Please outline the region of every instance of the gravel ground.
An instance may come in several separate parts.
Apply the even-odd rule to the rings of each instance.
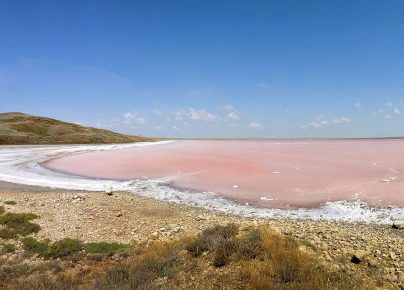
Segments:
[[[70,191],[27,186],[0,182],[0,202],[9,212],[32,212],[41,216],[35,222],[41,225],[42,229],[37,235],[38,238],[46,238],[53,241],[68,237],[86,241],[143,242],[147,243],[154,240],[175,239],[182,236],[195,234],[206,228],[216,224],[236,223],[243,227],[262,225],[273,227],[278,232],[292,237],[302,242],[307,247],[307,251],[312,251],[328,265],[345,271],[358,273],[364,277],[380,281],[382,289],[389,288],[404,289],[404,230],[392,229],[391,225],[359,224],[324,221],[296,220],[287,219],[271,220],[251,219],[217,213],[182,205],[163,202],[125,192],[114,192],[112,196],[97,192]],[[16,200],[16,205],[4,205],[5,200]],[[354,254],[359,260],[358,264],[350,262]]]

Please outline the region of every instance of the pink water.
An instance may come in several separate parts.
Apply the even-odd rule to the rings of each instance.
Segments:
[[[383,206],[392,205],[404,207],[404,140],[394,140],[292,141],[216,141],[178,141],[167,144],[112,151],[102,151],[73,155],[51,160],[46,163],[49,168],[68,173],[87,177],[126,180],[147,178],[151,179],[171,177],[172,181],[171,186],[177,188],[216,193],[233,200],[258,206],[279,208],[292,207],[317,207],[326,201],[349,200],[362,200],[373,206]]]

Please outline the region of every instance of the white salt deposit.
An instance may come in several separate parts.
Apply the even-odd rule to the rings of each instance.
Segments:
[[[225,199],[214,193],[189,191],[180,191],[163,184],[170,179],[150,180],[134,180],[122,181],[98,179],[94,179],[65,174],[50,170],[40,165],[43,161],[70,154],[82,153],[92,151],[124,149],[141,146],[158,146],[170,142],[169,141],[150,143],[140,143],[120,145],[93,145],[29,146],[6,146],[0,147],[0,180],[8,182],[37,186],[66,189],[94,191],[118,190],[131,191],[136,194],[170,202],[182,203],[198,207],[251,217],[272,218],[302,218],[317,219],[340,220],[350,222],[381,223],[390,223],[394,220],[404,219],[404,209],[396,207],[384,208],[372,208],[360,201],[345,201],[327,202],[318,208],[277,209],[271,208],[261,208],[249,206],[248,203],[242,204]],[[262,200],[269,201],[271,197],[261,197]]]

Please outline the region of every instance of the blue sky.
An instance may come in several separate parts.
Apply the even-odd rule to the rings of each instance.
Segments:
[[[404,135],[404,0],[378,1],[367,0],[335,1],[286,0],[272,1],[190,1],[38,1],[0,0],[0,111],[19,111],[46,116],[127,133],[167,137],[358,137]]]

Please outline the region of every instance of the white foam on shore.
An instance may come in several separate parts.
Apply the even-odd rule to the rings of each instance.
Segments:
[[[115,191],[130,191],[142,196],[150,197],[165,201],[185,204],[198,207],[251,217],[272,218],[307,218],[317,220],[321,219],[330,220],[337,220],[349,222],[358,222],[388,224],[397,219],[404,219],[404,208],[372,208],[360,201],[347,201],[327,202],[322,207],[307,209],[303,208],[295,209],[282,209],[260,208],[237,203],[221,197],[214,193],[206,192],[180,191],[168,186],[170,179],[152,180],[148,179],[127,181],[121,181],[85,178],[79,176],[69,175],[50,170],[40,165],[43,161],[68,154],[89,152],[93,151],[125,149],[143,146],[156,146],[174,141],[163,141],[159,142],[139,143],[116,145],[71,145],[49,146],[12,146],[0,147],[0,180],[8,182],[30,185],[64,189],[94,191],[104,191],[111,188]]]

